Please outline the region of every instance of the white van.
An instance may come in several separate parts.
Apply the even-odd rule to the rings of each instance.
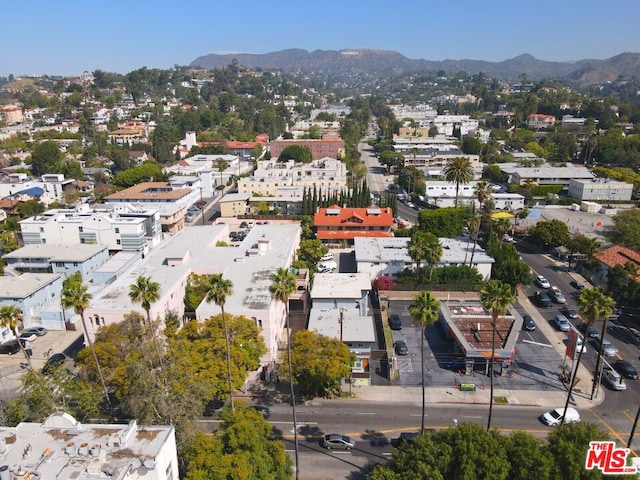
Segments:
[[[603,381],[613,390],[626,390],[627,386],[624,380],[619,373],[611,368],[604,368],[602,376]]]
[[[329,252],[321,257],[320,261],[323,262],[334,261],[334,257],[333,253]]]

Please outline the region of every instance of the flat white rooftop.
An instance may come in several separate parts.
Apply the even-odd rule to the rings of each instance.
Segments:
[[[312,308],[310,312],[310,316],[308,324],[308,330],[316,332],[334,339],[338,339],[345,343],[375,343],[374,321],[372,317],[366,316],[360,316],[360,311],[357,309],[342,309],[336,308],[328,309]]]
[[[0,427],[0,477],[3,472],[16,474],[5,478],[64,480],[79,480],[105,478],[121,479],[126,478],[165,478],[165,471],[160,475],[154,474],[153,470],[159,468],[165,469],[171,458],[160,467],[155,459],[171,445],[175,453],[174,429],[170,426],[137,426],[134,421],[127,425],[105,424],[81,424],[68,414],[59,412],[52,415],[43,423],[20,423],[15,428]]]
[[[370,276],[366,273],[330,273],[324,274],[318,273],[314,275],[314,281],[311,293],[311,299],[348,298],[360,299],[362,296],[362,292],[371,290],[371,281]]]
[[[32,244],[23,247],[7,254],[3,258],[17,259],[28,258],[46,258],[52,261],[63,262],[83,262],[109,248],[105,245],[92,245],[88,244],[68,245],[40,244]]]
[[[0,298],[14,298],[23,299],[31,295],[42,288],[58,279],[62,275],[50,273],[25,273],[16,277],[0,276]]]

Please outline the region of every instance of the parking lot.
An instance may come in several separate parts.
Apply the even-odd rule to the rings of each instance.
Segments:
[[[554,334],[549,340],[540,327],[533,332],[521,331],[516,344],[514,360],[512,367],[513,375],[507,377],[495,376],[493,385],[499,388],[534,388],[543,390],[554,389],[564,389],[559,378],[559,367],[564,361],[552,343],[561,341],[560,336]],[[473,383],[479,388],[488,387],[489,378],[486,374],[486,362],[475,362],[473,374],[469,376],[465,375],[464,357],[457,353],[452,339],[445,333],[443,323],[439,321],[425,329],[425,384],[435,386],[450,386],[461,383]],[[402,322],[402,330],[392,330],[393,341],[402,340],[406,342],[409,351],[408,355],[396,355],[397,368],[400,374],[399,379],[392,383],[404,386],[413,386],[421,384],[420,326],[408,313],[409,306],[412,302],[408,300],[390,300],[388,313],[398,315]],[[526,310],[521,304],[516,307],[520,313],[533,313],[538,322],[541,317],[537,311]],[[388,380],[378,375],[373,375],[373,384],[388,384]]]
[[[84,347],[81,323],[78,317],[76,322],[77,330],[61,331],[55,331],[49,330],[47,334],[29,343],[32,350],[31,363],[33,368],[39,370],[43,367],[48,358],[55,353],[63,353],[67,358],[67,366],[73,366],[76,353]],[[17,394],[22,389],[21,376],[28,370],[28,363],[21,351],[13,355],[0,354],[0,384],[5,396],[10,397]]]

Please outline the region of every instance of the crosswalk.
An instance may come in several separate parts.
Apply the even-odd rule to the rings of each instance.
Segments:
[[[401,359],[399,358],[397,362],[399,372],[404,373],[413,373],[413,365],[411,359],[407,358],[403,358]]]

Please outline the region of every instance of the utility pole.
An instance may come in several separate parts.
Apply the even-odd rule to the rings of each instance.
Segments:
[[[630,448],[633,439],[640,415],[640,407],[639,405],[637,412],[632,428],[629,439],[627,443],[627,448]]]

